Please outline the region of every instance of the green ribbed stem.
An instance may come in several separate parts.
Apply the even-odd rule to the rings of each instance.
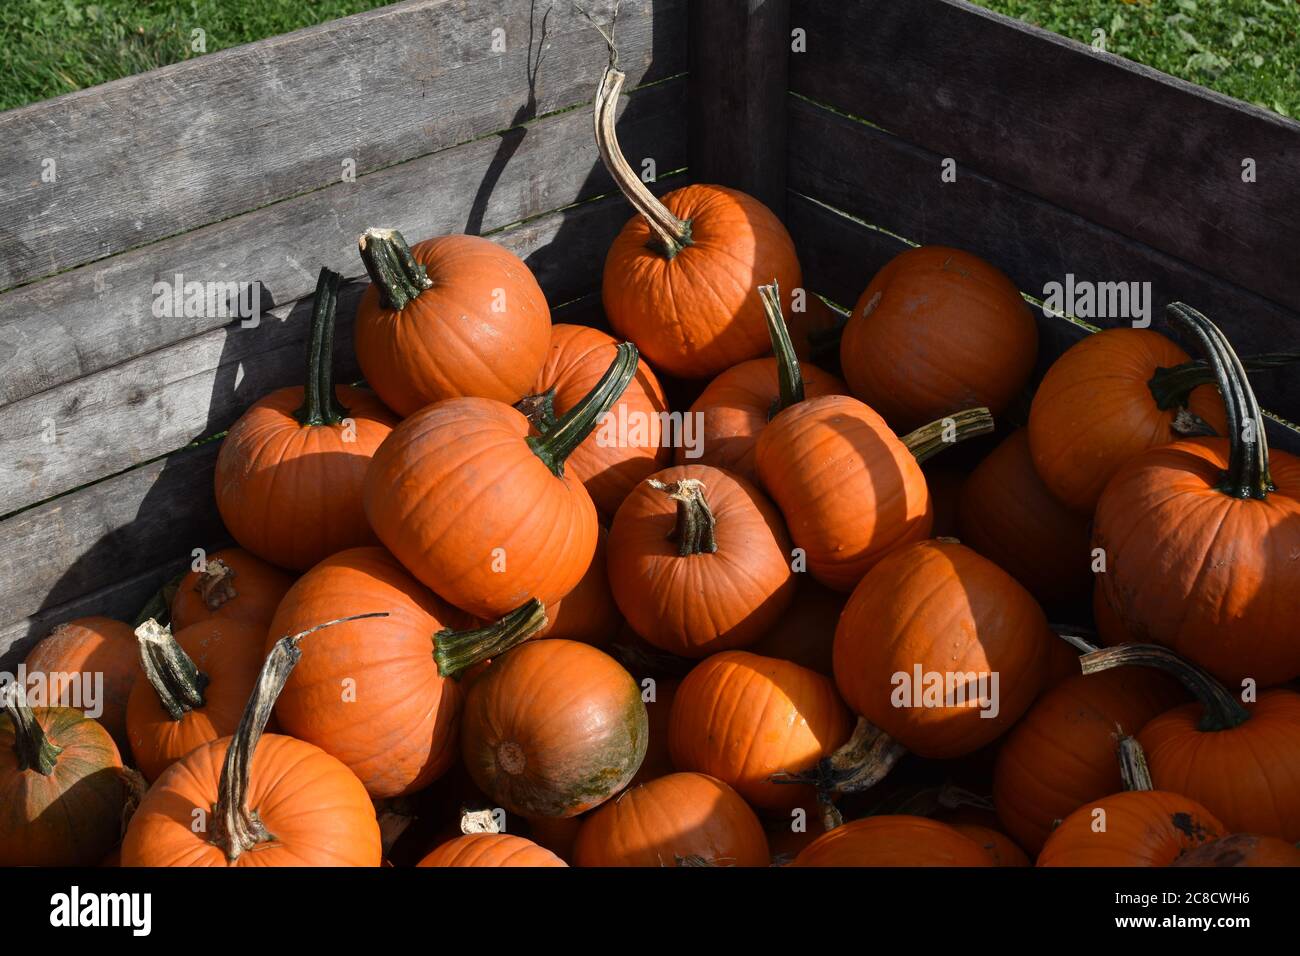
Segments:
[[[440,675],[446,678],[458,677],[464,670],[484,660],[494,657],[527,640],[547,625],[544,605],[537,599],[532,599],[494,622],[477,628],[462,630],[443,629],[434,636],[434,656]]]
[[[618,345],[615,359],[591,392],[561,418],[542,436],[528,436],[527,441],[531,449],[556,476],[563,477],[565,460],[587,437],[622,394],[635,375],[638,363],[638,353],[634,344],[625,342]]]
[[[402,310],[422,292],[432,286],[425,267],[417,262],[402,234],[395,229],[369,228],[357,241],[363,263],[379,293],[380,304],[383,308],[398,311]]]
[[[49,741],[31,709],[27,704],[22,687],[14,680],[5,685],[3,693],[3,708],[14,726],[14,750],[19,771],[34,771],[48,777],[54,772],[62,748]]]
[[[1249,711],[1214,677],[1166,647],[1152,644],[1122,644],[1086,653],[1080,659],[1082,673],[1087,675],[1122,666],[1141,666],[1154,668],[1173,675],[1202,706],[1202,715],[1198,725],[1202,731],[1211,732],[1232,729],[1250,719]]]
[[[304,384],[304,403],[295,413],[296,418],[303,426],[337,425],[348,417],[348,410],[337,400],[332,379],[332,359],[333,339],[338,292],[342,276],[322,267],[318,279],[310,330],[306,377]]]
[[[682,479],[670,484],[651,478],[646,481],[654,488],[664,492],[676,502],[676,522],[668,538],[678,543],[678,555],[682,557],[705,553],[711,554],[717,551],[715,528],[716,522],[704,496],[704,483],[698,479]]]
[[[763,306],[776,363],[779,392],[779,397],[773,404],[768,414],[769,421],[783,410],[805,399],[805,393],[800,363],[792,342],[781,308],[779,284],[774,277],[772,284],[759,286],[758,290]]]
[[[141,663],[145,676],[153,688],[161,705],[172,720],[179,721],[188,713],[205,705],[204,693],[209,683],[209,676],[199,669],[178,643],[169,628],[159,625],[157,621],[150,619],[135,629]]]
[[[954,444],[971,438],[990,433],[994,430],[995,424],[988,407],[981,407],[965,410],[927,424],[904,436],[902,440],[919,463],[923,463]]]

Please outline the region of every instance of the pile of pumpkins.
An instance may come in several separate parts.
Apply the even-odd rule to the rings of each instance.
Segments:
[[[256,401],[223,438],[215,474],[215,503],[237,547],[204,556],[138,627],[98,617],[64,624],[30,652],[28,673],[100,673],[105,684],[103,715],[32,705],[11,685],[0,721],[0,863],[8,865],[711,866],[1298,865],[1300,857],[1300,460],[1269,449],[1246,367],[1210,320],[1181,304],[1168,315],[1196,358],[1158,330],[1119,327],[1088,336],[1057,358],[1027,401],[1038,352],[1036,322],[1014,284],[993,266],[959,249],[920,246],[895,257],[871,279],[831,350],[837,315],[804,290],[795,248],[778,218],[753,198],[722,186],[690,185],[656,198],[628,167],[613,132],[621,74],[610,68],[596,98],[596,145],[635,214],[610,247],[603,276],[603,308],[613,333],[552,322],[545,297],[525,263],[487,239],[451,235],[409,244],[395,229],[368,229],[358,246],[371,282],[357,308],[354,348],[368,388],[333,384],[331,370],[339,275],[320,271],[304,382]],[[1050,624],[1048,613],[1091,603],[1092,632]]]

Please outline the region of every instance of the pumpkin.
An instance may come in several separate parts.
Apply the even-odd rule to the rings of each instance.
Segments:
[[[448,678],[534,634],[545,618],[534,601],[485,629],[470,628],[473,622],[418,583],[382,548],[349,549],[326,560],[299,579],[284,598],[272,625],[270,634],[294,633],[317,621],[343,617],[361,611],[385,611],[387,616],[340,624],[313,645],[312,651],[287,681],[275,711],[280,727],[287,733],[315,745],[343,762],[375,798],[401,796],[421,789],[445,772],[455,759],[457,719],[464,688]]]
[[[814,766],[846,740],[852,727],[851,716],[828,678],[790,662],[739,651],[728,651],[713,655],[697,664],[681,683],[673,703],[669,731],[669,746],[675,768],[707,774],[732,786],[754,807],[785,811],[801,806],[811,810],[815,798],[809,788],[772,781],[773,773],[797,774]]]
[[[1010,867],[1027,867],[1031,865],[1029,857],[1010,837],[997,830],[980,825],[963,823],[948,823],[953,829],[980,845],[989,856],[995,866]]]
[[[263,663],[264,629],[228,620],[208,618],[174,634],[151,619],[136,630],[145,678],[137,681],[128,702],[127,726],[134,762],[149,782],[157,779],[167,767],[202,744],[234,734]]]
[[[504,833],[477,833],[460,836],[442,844],[427,855],[418,863],[417,867],[566,867],[566,863],[551,851],[523,837]]]
[[[1095,575],[1097,579],[1093,589],[1092,608],[1094,624],[1098,640],[1102,645],[1109,646],[1130,642],[1132,638],[1110,605],[1101,582],[1102,575]]]
[[[633,629],[655,647],[692,659],[754,643],[785,611],[794,595],[795,579],[789,563],[790,544],[779,512],[755,486],[716,467],[688,465],[664,469],[636,488],[620,506],[610,531],[608,565],[610,587],[621,612]]]
[[[1088,517],[1066,509],[1047,489],[1034,469],[1026,428],[1013,432],[976,467],[962,487],[959,509],[959,535],[963,543],[1000,566],[1018,580],[1043,604],[1060,605],[1084,599],[1092,585]]]
[[[755,813],[731,786],[701,773],[673,773],[631,788],[593,811],[586,817],[575,846],[575,864],[580,867],[657,867],[681,865],[686,861],[718,866],[763,867],[770,865],[767,838]]]
[[[203,745],[172,765],[146,793],[130,822],[122,846],[122,866],[380,866],[383,845],[374,807],[361,782],[341,762],[311,744],[291,737],[264,733],[278,694],[302,654],[299,642],[313,631],[339,623],[330,621],[277,641],[268,655],[235,734]]]
[[[1171,865],[1179,867],[1300,867],[1300,847],[1274,837],[1264,837],[1248,834],[1232,834],[1202,845],[1185,853]]]
[[[98,713],[89,714],[109,732],[122,752],[129,748],[126,730],[127,700],[140,671],[136,642],[130,625],[104,617],[87,617],[73,620],[56,627],[29,652],[24,663],[27,674],[60,675],[59,679],[68,690],[94,687],[97,693]],[[90,704],[88,700],[62,697],[58,700],[44,700],[44,704]],[[68,688],[67,681],[77,681]],[[49,686],[48,676],[44,685]]]
[[[636,347],[623,343],[601,381],[542,437],[530,436],[528,418],[510,406],[484,398],[454,398],[430,406],[405,420],[376,453],[365,482],[365,511],[378,536],[412,574],[452,604],[482,619],[498,617],[534,597],[549,606],[575,588],[590,566],[597,540],[597,515],[584,485],[564,472],[566,459],[619,397],[636,372]]]
[[[570,641],[546,639],[526,642],[494,662],[468,692],[463,714],[461,741],[463,758],[475,783],[496,804],[524,817],[575,816],[600,804],[630,782],[646,753],[648,717],[638,684],[613,658],[588,645]]]
[[[1203,805],[1231,831],[1283,838],[1292,843],[1300,841],[1300,693],[1283,688],[1261,691],[1256,702],[1244,705],[1211,676],[1165,648],[1154,645],[1128,644],[1091,653],[1082,658],[1084,673],[1128,665],[1158,668],[1177,677],[1196,699],[1152,718],[1138,733],[1156,787],[1185,795]]]
[[[277,566],[303,571],[337,551],[375,541],[362,507],[362,485],[371,457],[396,422],[374,395],[362,389],[332,385],[332,342],[340,275],[322,268],[318,282],[309,339],[306,386],[282,388],[257,401],[232,426],[220,448],[215,469],[215,499],[225,526],[244,549]]]
[[[760,483],[781,509],[794,544],[805,553],[807,569],[819,582],[838,591],[851,591],[871,567],[890,551],[929,536],[933,517],[926,482],[919,463],[952,441],[992,431],[992,421],[984,409],[963,412],[898,439],[874,410],[849,396],[830,395],[801,401],[778,414],[760,434],[756,449],[756,466]]]
[[[1268,451],[1262,414],[1241,365],[1222,333],[1203,315],[1177,302],[1168,311],[1200,344],[1218,379],[1228,421],[1241,424],[1228,430],[1228,438],[1194,438],[1150,450],[1126,463],[1108,484],[1097,505],[1092,543],[1106,554],[1106,573],[1098,576],[1106,598],[1123,628],[1139,641],[1163,644],[1234,686],[1249,677],[1260,686],[1277,685],[1300,675],[1300,641],[1288,639],[1300,612],[1300,457]],[[1159,587],[1152,587],[1153,574],[1158,573]]]
[[[387,406],[404,418],[428,404],[450,398],[481,397],[511,404],[523,397],[534,383],[545,359],[550,337],[550,315],[546,299],[533,274],[517,256],[487,239],[464,234],[432,238],[409,247],[398,230],[371,228],[358,239],[361,258],[372,280],[358,303],[354,335],[357,358],[363,374]]]
[[[1158,867],[1171,865],[1180,855],[1222,835],[1223,826],[1210,812],[1196,802],[1178,794],[1160,791],[1134,791],[1115,794],[1083,805],[1064,820],[1049,836],[1037,860],[1037,866],[1102,867]]]
[[[648,714],[648,741],[646,754],[630,785],[635,786],[674,772],[669,743],[672,707],[681,682],[673,677],[645,678],[639,682],[643,689],[642,696]],[[647,684],[646,680],[653,680],[653,689]]]
[[[576,817],[539,817],[528,820],[528,827],[531,838],[540,846],[552,852],[567,864],[572,866],[574,849],[578,835],[585,819],[585,815]]]
[[[752,292],[759,283],[776,279],[784,290],[801,286],[801,273],[792,240],[778,218],[762,203],[739,191],[716,185],[692,184],[656,198],[627,163],[615,137],[615,115],[624,74],[611,63],[602,76],[595,103],[596,144],[606,169],[638,214],[625,225],[612,244],[606,258],[602,281],[602,305],[614,331],[635,343],[657,369],[682,378],[709,378],[734,365],[765,354],[770,347],[762,307]],[[790,311],[789,290],[783,305]]]
[[[852,394],[870,406],[899,431],[912,430],[955,409],[982,406],[999,416],[1026,384],[1037,357],[1037,325],[1015,285],[998,269],[972,254],[941,246],[921,246],[895,256],[876,274],[861,295],[845,327],[841,342],[841,367]]]
[[[170,625],[173,632],[178,632],[200,621],[211,619],[227,620],[254,626],[265,632],[281,600],[293,582],[291,576],[242,549],[231,548],[219,550],[208,556],[201,566],[192,570],[181,579],[170,605]]]
[[[907,815],[878,815],[856,820],[827,832],[801,851],[792,865],[798,867],[992,867],[993,859],[981,845],[948,825],[922,817]]]
[[[1085,677],[1075,662],[1076,675],[1042,695],[1003,740],[998,752],[993,779],[993,795],[1001,827],[1031,854],[1037,855],[1056,823],[1089,801],[1098,800],[1121,789],[1121,779],[1114,755],[1114,735],[1117,730],[1134,735],[1153,717],[1187,699],[1173,679],[1149,670],[1123,668]]]
[[[611,518],[628,493],[646,477],[668,465],[673,453],[663,430],[668,406],[660,383],[648,365],[640,363],[633,379],[596,429],[570,455],[566,464],[571,475],[584,484],[600,515]],[[600,330],[576,325],[558,324],[552,327],[550,350],[529,395],[516,404],[542,434],[553,425],[555,418],[568,412],[593,389],[616,356],[617,341]]]
[[[687,421],[699,423],[696,444],[689,448],[683,443],[678,445],[675,454],[676,465],[701,464],[724,469],[748,480],[755,481],[755,448],[758,436],[773,417],[786,408],[808,397],[847,393],[844,383],[813,365],[799,361],[780,310],[779,292],[773,284],[759,288],[775,357],[754,359],[732,366],[713,379],[688,410]]]
[[[934,513],[931,537],[956,537],[960,536],[959,519],[961,492],[969,476],[967,471],[948,465],[936,464],[932,462],[923,468]]]
[[[607,570],[607,551],[608,533],[604,527],[599,527],[596,546],[591,563],[579,583],[560,601],[545,608],[549,626],[539,636],[578,641],[602,648],[608,647],[624,622],[610,588]]]
[[[1051,493],[1068,508],[1090,515],[1108,481],[1122,465],[1148,449],[1175,442],[1184,432],[1209,426],[1218,434],[1225,434],[1226,424],[1220,401],[1214,393],[1212,373],[1204,366],[1197,367],[1179,346],[1155,330],[1120,327],[1090,334],[1063,353],[1049,368],[1034,395],[1028,423],[1029,442],[1036,470]]]
[[[12,681],[0,689],[0,831],[0,866],[93,866],[100,862],[118,841],[132,789],[112,737],[105,728],[76,709],[61,707],[31,708],[26,701],[22,685]]]
[[[762,656],[784,659],[829,677],[833,676],[833,660],[832,653],[835,631],[846,601],[846,595],[827,588],[808,575],[801,575],[794,599],[787,610],[759,641],[747,649]]]

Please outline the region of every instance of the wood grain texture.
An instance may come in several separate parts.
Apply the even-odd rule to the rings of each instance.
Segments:
[[[274,388],[301,383],[312,302],[308,297],[272,310],[255,329],[237,323],[184,340],[0,408],[0,499],[8,513],[148,460],[227,428],[251,403]],[[620,194],[557,211],[496,234],[492,238],[521,257],[533,271],[550,301],[566,302],[599,284],[607,246],[632,213]],[[358,376],[350,340],[356,304],[367,282],[356,281],[341,289],[335,345],[338,380],[345,381]],[[657,190],[671,189],[680,176],[656,183]],[[407,235],[429,234],[421,221]]]
[[[691,168],[697,182],[714,183],[737,188],[759,199],[780,216],[785,199],[786,115],[785,105],[790,57],[790,0],[694,0],[689,5],[689,35]]]
[[[942,156],[806,101],[791,98],[790,188],[918,243],[956,246],[985,258],[1006,272],[1018,287],[1041,300],[1046,282],[1064,283],[1067,273],[1094,282],[1150,282],[1152,326],[1167,332],[1163,309],[1171,301],[1185,301],[1217,321],[1242,354],[1275,351],[1300,352],[1300,315],[1185,262],[1039,198],[974,171],[959,168],[955,182],[940,181]],[[1292,369],[1278,369],[1251,375],[1261,403],[1289,420],[1300,421],[1300,376]],[[1106,327],[1128,321],[1119,318],[1086,318],[1090,324]]]
[[[1295,250],[1300,247],[1300,124],[1122,59],[955,0],[861,0],[851,3],[794,0],[790,22],[808,30],[808,53],[792,55],[790,78],[793,91],[870,121],[939,155],[955,158],[962,170],[977,171],[1027,190],[1079,215],[1193,264],[1218,277],[1300,312],[1300,270],[1295,269]],[[1256,160],[1258,182],[1242,182],[1242,161]]]
[[[0,290],[341,181],[344,159],[354,160],[358,176],[591,100],[606,60],[602,39],[570,5],[546,0],[416,0],[216,53],[0,114]],[[620,17],[620,43],[629,88],[685,69],[685,0],[624,0]],[[55,162],[56,182],[42,182],[43,161]],[[590,8],[603,11],[613,0],[591,0]],[[493,47],[503,37],[504,53]]]
[[[410,241],[450,232],[486,233],[614,189],[596,153],[589,109],[580,109],[412,161],[307,194],[0,294],[0,424],[4,405],[221,327],[230,321],[217,315],[157,318],[152,312],[154,283],[182,274],[188,280],[260,283],[264,310],[311,294],[322,264],[349,277],[364,276],[355,238],[370,225],[400,227]],[[676,79],[634,92],[622,103],[620,130],[630,157],[653,156],[663,174],[686,165],[685,79]]]

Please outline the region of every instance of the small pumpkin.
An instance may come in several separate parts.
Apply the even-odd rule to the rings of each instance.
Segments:
[[[566,863],[551,851],[523,837],[505,833],[474,833],[454,838],[434,849],[418,863],[417,867],[566,867]]]
[[[119,840],[132,789],[112,737],[105,728],[76,709],[61,707],[29,708],[21,685],[12,681],[0,689],[0,827],[0,866],[93,866],[99,863]]]
[[[632,787],[675,772],[670,751],[670,731],[672,707],[681,681],[670,677],[645,678],[638,682],[643,688],[642,698],[646,706],[648,717],[648,741],[646,754],[632,781]],[[646,682],[653,679],[653,692]]]
[[[570,641],[546,639],[527,642],[494,661],[469,691],[463,712],[461,742],[463,758],[474,781],[487,796],[508,811],[531,819],[544,816],[573,817],[602,803],[632,780],[647,751],[648,717],[638,684],[612,657],[588,645]]]
[[[129,751],[126,724],[127,703],[132,687],[141,672],[135,639],[130,625],[104,617],[87,617],[73,620],[56,627],[29,652],[24,663],[27,674],[61,675],[60,681],[76,680],[82,688],[99,686],[98,713],[90,714],[112,735],[121,752]],[[43,702],[47,705],[78,703],[70,698]]]
[[[298,642],[310,632],[337,622],[326,622],[276,642],[266,660],[235,734],[203,745],[172,765],[144,796],[125,834],[121,857],[123,866],[380,866],[382,859],[382,841],[374,807],[361,782],[339,761],[313,745],[291,737],[263,733],[278,693],[302,654]]]
[[[293,582],[292,576],[240,548],[227,548],[208,555],[201,569],[193,569],[181,579],[170,605],[170,629],[175,633],[203,620],[218,619],[251,625],[265,631],[269,625],[281,600]]]
[[[1300,867],[1300,847],[1274,837],[1264,837],[1248,834],[1232,834],[1202,845],[1185,853],[1170,865],[1178,867]]]
[[[734,789],[714,778],[700,773],[672,773],[627,790],[588,814],[575,845],[575,864],[580,867],[667,867],[697,863],[717,866],[762,867],[770,865],[768,843],[758,817]]]
[[[510,406],[484,398],[456,398],[437,403],[406,419],[376,453],[365,482],[365,511],[378,536],[413,575],[452,604],[482,619],[497,618],[533,598],[552,605],[575,588],[589,568],[596,546],[598,516],[583,484],[565,472],[565,462],[634,377],[638,360],[635,346],[623,343],[599,384],[542,436],[530,436],[528,418]]]
[[[137,681],[128,702],[127,726],[134,763],[149,781],[155,781],[170,765],[199,746],[234,733],[263,663],[264,628],[220,619],[203,620],[174,634],[151,619],[135,630],[145,678]]]
[[[405,418],[428,404],[450,398],[481,397],[511,404],[523,397],[534,383],[545,359],[550,337],[550,314],[546,299],[533,274],[517,256],[489,240],[475,236],[451,235],[429,239],[410,247],[397,229],[368,229],[358,241],[361,258],[372,280],[358,304],[354,335],[356,354],[363,374],[387,406]]]
[[[1031,861],[1024,851],[1008,836],[995,829],[975,824],[953,822],[948,824],[955,830],[980,845],[989,856],[995,866],[1008,867],[1027,867],[1031,865]]]
[[[762,656],[784,659],[829,677],[833,677],[833,645],[836,628],[847,599],[844,594],[827,588],[808,575],[800,575],[794,599],[787,610],[759,641],[747,649]]]
[[[610,533],[608,563],[610,586],[623,616],[639,635],[659,649],[690,659],[754,643],[784,612],[794,596],[795,578],[790,566],[790,544],[779,511],[755,486],[720,469],[701,465],[684,465],[662,470],[632,491],[617,512]]]
[[[1170,865],[1181,855],[1224,834],[1223,825],[1201,805],[1179,794],[1160,791],[1132,791],[1119,793],[1085,804],[1068,816],[1049,836],[1037,860],[1037,866],[1104,867],[1157,867]],[[1095,825],[1102,813],[1106,822],[1104,831]]]
[[[798,867],[990,867],[995,865],[991,856],[980,844],[948,825],[919,816],[887,814],[862,818],[832,829],[801,851],[792,865]]]
[[[669,746],[675,768],[707,774],[732,786],[753,806],[776,811],[815,806],[815,797],[807,787],[774,782],[771,775],[782,772],[794,774],[814,766],[847,740],[852,726],[851,715],[828,678],[790,662],[741,651],[726,651],[704,659],[689,672],[676,693],[670,719]]]
[[[845,327],[841,343],[841,367],[852,394],[873,408],[898,431],[912,430],[957,408],[985,406],[996,416],[1001,414],[1027,382],[1037,356],[1037,325],[1015,285],[998,269],[972,254],[941,246],[923,246],[905,251],[889,261],[867,285]]]
[[[962,490],[969,477],[969,472],[957,466],[932,462],[923,467],[934,514],[931,537],[959,537],[961,533],[959,525],[960,504]]]
[[[623,619],[610,588],[607,567],[608,533],[602,525],[598,530],[597,542],[591,563],[579,583],[562,600],[545,608],[549,626],[537,636],[578,641],[602,648],[608,647],[623,625]]]
[[[572,866],[574,849],[578,835],[585,819],[586,814],[575,817],[539,817],[528,820],[529,835],[535,843],[553,853],[567,864]]]
[[[779,219],[764,204],[739,191],[716,185],[693,184],[655,198],[625,159],[615,137],[615,113],[625,75],[614,67],[612,58],[602,77],[595,101],[596,143],[606,169],[638,214],[626,224],[612,244],[606,258],[602,282],[602,301],[611,326],[619,335],[634,342],[656,368],[681,378],[709,378],[740,362],[766,354],[769,344],[762,308],[752,290],[775,277],[783,289],[792,290],[801,285],[801,273],[792,240]]]
[[[311,324],[306,386],[282,388],[260,399],[235,422],[220,447],[215,470],[215,499],[225,526],[242,547],[273,565],[302,571],[339,550],[375,542],[362,507],[362,484],[372,456],[397,421],[370,391],[332,384],[332,341],[340,275],[322,268],[318,282]]]
[[[1221,332],[1203,314],[1175,302],[1168,313],[1198,341],[1219,383],[1230,427],[1227,438],[1194,438],[1146,451],[1119,468],[1100,497],[1094,522],[1093,545],[1104,550],[1108,568],[1098,579],[1120,624],[1135,640],[1163,644],[1234,686],[1249,677],[1260,686],[1272,686],[1300,676],[1300,642],[1286,638],[1300,615],[1300,458],[1268,449],[1263,417],[1240,362]],[[1159,569],[1159,587],[1152,587],[1152,569]]]

